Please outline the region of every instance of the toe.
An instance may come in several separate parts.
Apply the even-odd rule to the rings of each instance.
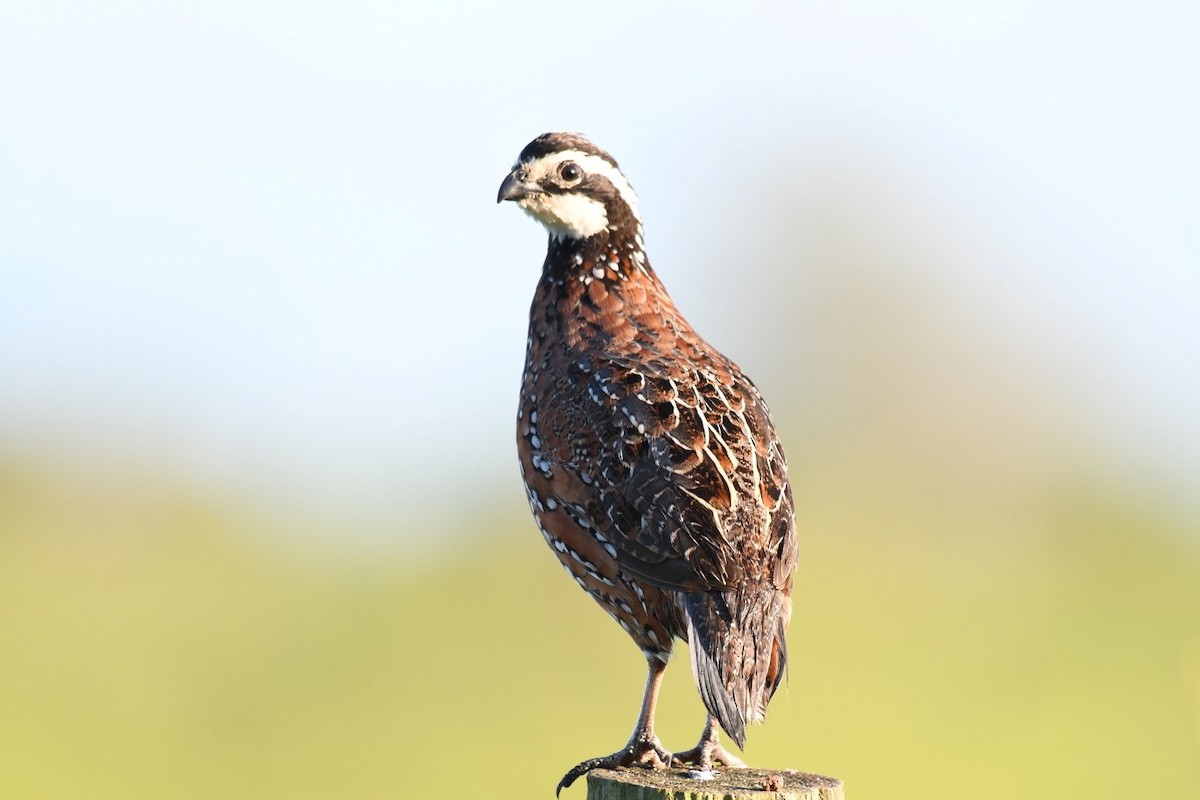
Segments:
[[[619,767],[638,767],[650,769],[664,769],[672,764],[672,755],[655,739],[633,741],[620,751],[607,756],[586,760],[577,765],[564,775],[556,787],[556,797],[580,777],[595,769],[611,769]]]

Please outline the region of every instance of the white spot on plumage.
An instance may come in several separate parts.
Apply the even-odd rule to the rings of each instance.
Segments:
[[[530,462],[534,469],[547,478],[552,478],[552,471],[549,461],[543,457],[540,453],[535,452],[531,455]]]
[[[593,566],[589,560],[582,556],[582,555],[572,548],[568,548],[568,553],[572,559],[588,568],[593,568]]]

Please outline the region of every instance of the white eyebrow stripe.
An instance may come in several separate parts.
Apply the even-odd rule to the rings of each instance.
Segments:
[[[622,173],[608,161],[600,157],[574,150],[562,152],[562,160],[572,160],[582,167],[586,173],[599,175],[609,180],[633,214],[637,216],[638,198],[631,185]]]
[[[610,182],[635,218],[640,222],[640,216],[637,209],[638,198],[631,185],[619,169],[603,158],[577,150],[566,150],[556,153],[547,155],[526,163],[531,167],[539,165],[538,173],[546,174],[553,173],[559,165],[567,161],[574,161],[588,174],[602,176]]]

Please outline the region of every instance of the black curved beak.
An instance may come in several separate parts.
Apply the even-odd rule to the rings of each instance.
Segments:
[[[536,186],[526,183],[529,174],[523,168],[516,168],[505,178],[500,187],[497,198],[498,203],[507,200],[519,200],[539,190]]]

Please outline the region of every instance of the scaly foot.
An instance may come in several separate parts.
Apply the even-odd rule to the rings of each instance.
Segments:
[[[674,762],[680,765],[694,765],[700,769],[708,769],[714,766],[723,766],[727,768],[746,768],[746,764],[741,760],[727,751],[719,742],[704,742],[688,750],[680,752],[674,754]]]
[[[672,755],[664,749],[655,736],[648,738],[634,738],[621,750],[610,755],[586,760],[572,768],[560,781],[556,789],[556,797],[560,794],[562,789],[569,787],[578,778],[595,769],[610,769],[618,767],[640,767],[650,769],[665,769],[672,763]]]
[[[716,719],[710,714],[701,737],[696,746],[688,750],[674,754],[674,759],[677,764],[694,764],[699,770],[709,770],[714,764],[730,768],[746,768],[746,764],[738,758],[725,750],[721,743]]]

